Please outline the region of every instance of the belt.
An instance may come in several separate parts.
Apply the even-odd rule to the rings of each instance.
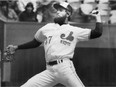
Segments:
[[[47,62],[48,65],[52,66],[63,62],[63,59],[59,59],[61,60],[58,60]],[[71,58],[70,60],[72,60]]]

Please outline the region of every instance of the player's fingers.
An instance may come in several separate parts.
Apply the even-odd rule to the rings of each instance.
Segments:
[[[14,54],[15,52],[15,47],[12,45],[8,45],[6,49],[7,54]]]
[[[8,49],[8,48],[12,46],[10,45],[9,44],[6,48]]]
[[[9,45],[7,48],[7,50],[14,51],[12,50],[16,50],[15,49],[13,45]]]
[[[98,10],[94,10],[90,13],[93,14],[98,14],[99,11]]]
[[[98,10],[92,10],[94,11],[90,12],[90,15],[95,16],[100,15],[100,11]]]
[[[8,45],[7,48],[8,49],[12,48],[14,46],[12,45]]]

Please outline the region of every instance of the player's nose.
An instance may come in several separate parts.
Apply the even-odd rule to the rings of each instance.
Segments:
[[[59,14],[60,14],[60,11],[58,9],[56,13]]]

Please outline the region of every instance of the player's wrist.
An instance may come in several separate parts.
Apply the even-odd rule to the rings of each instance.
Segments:
[[[102,22],[101,17],[100,15],[96,15],[96,22],[100,22],[101,23]]]
[[[14,47],[15,51],[18,50],[18,46],[16,44]]]

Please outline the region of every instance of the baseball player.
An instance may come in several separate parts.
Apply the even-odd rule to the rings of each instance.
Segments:
[[[16,50],[24,49],[28,49],[37,47],[44,43],[45,54],[46,66],[46,70],[36,75],[31,78],[24,84],[20,87],[51,87],[57,84],[58,83],[60,83],[66,86],[67,87],[85,87],[84,85],[77,74],[76,73],[75,68],[73,64],[72,59],[74,54],[74,50],[76,46],[76,44],[80,41],[86,41],[88,40],[97,38],[101,36],[102,34],[102,25],[101,21],[100,12],[95,10],[90,13],[90,15],[92,15],[96,17],[96,24],[95,29],[82,28],[70,25],[68,22],[68,20],[70,17],[72,13],[72,7],[66,2],[62,2],[60,3],[56,3],[52,6],[57,10],[57,13],[54,19],[54,23],[49,23],[44,26],[37,31],[35,35],[33,40],[24,44],[20,45],[9,45],[7,48],[12,54],[16,52]]]

